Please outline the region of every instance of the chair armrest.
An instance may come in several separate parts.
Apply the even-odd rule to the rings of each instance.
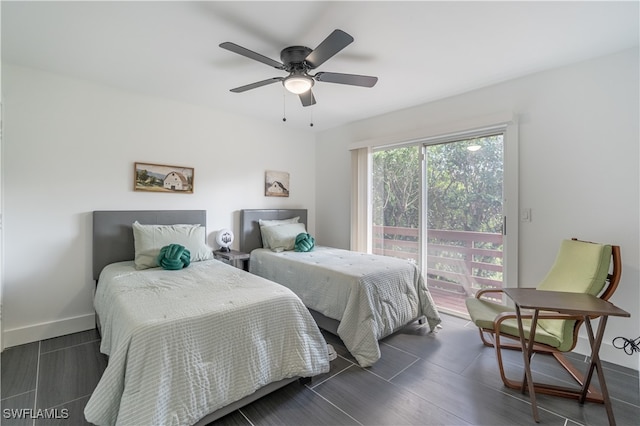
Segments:
[[[475,296],[478,299],[480,299],[482,295],[486,294],[487,293],[503,293],[503,289],[497,289],[487,288],[489,289],[484,289],[477,292]]]

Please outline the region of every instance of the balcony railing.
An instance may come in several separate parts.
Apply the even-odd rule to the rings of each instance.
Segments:
[[[502,288],[503,264],[502,260],[503,234],[463,231],[434,230],[430,228],[427,233],[426,281],[435,302],[441,310],[466,314],[465,299],[483,288]],[[373,226],[373,253],[412,260],[419,264],[420,249],[419,230],[415,228]]]

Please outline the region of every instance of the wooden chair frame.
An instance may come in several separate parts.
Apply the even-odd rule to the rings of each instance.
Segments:
[[[509,319],[515,320],[517,317],[515,312],[502,312],[495,318],[492,329],[484,328],[479,328],[480,338],[485,346],[495,347],[500,374],[503,382],[507,387],[520,390],[526,387],[525,381],[515,381],[506,377],[503,365],[501,349],[522,350],[519,337],[499,332],[502,322]],[[571,364],[562,352],[551,346],[536,342],[533,347],[534,352],[552,355],[557,361],[572,377],[582,387],[585,381],[584,374]],[[621,277],[622,267],[620,252],[620,247],[612,245],[612,270],[607,276],[605,288],[598,298],[608,300],[617,288]],[[580,399],[580,393],[574,389],[541,383],[534,383],[535,392],[575,399]],[[576,320],[573,332],[573,344],[567,352],[572,351],[577,344],[579,330],[584,320],[583,316],[578,316],[554,313],[540,313],[537,319],[553,319]],[[587,401],[603,403],[604,401],[602,394],[590,385],[586,397]],[[480,298],[489,293],[503,293],[503,289],[485,289],[477,292],[475,297]],[[522,314],[522,319],[532,319],[532,315]],[[511,339],[515,342],[502,342],[501,337]],[[588,317],[593,319],[598,317]]]

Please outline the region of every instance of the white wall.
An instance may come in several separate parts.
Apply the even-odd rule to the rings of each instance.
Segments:
[[[316,232],[319,244],[349,248],[350,170],[349,143],[376,138],[401,138],[403,134],[424,132],[424,136],[432,136],[429,129],[496,113],[513,112],[519,118],[519,193],[520,207],[532,208],[532,222],[519,224],[519,286],[536,286],[553,261],[560,239],[574,237],[620,245],[623,259],[623,272],[620,286],[611,301],[633,314],[630,319],[610,318],[601,354],[604,359],[639,370],[638,356],[629,356],[611,346],[613,337],[637,338],[640,334],[640,264],[639,203],[640,184],[639,141],[639,51],[635,49],[609,56],[538,74],[359,122],[321,133],[317,137],[316,166],[318,177],[316,208],[317,215]],[[583,340],[578,348],[583,354],[587,347]]]
[[[315,173],[313,162],[299,160],[314,156],[314,135],[288,129],[281,123],[263,123],[237,116],[184,104],[142,96],[30,69],[3,64],[3,93],[5,125],[3,142],[4,228],[4,307],[3,311],[4,345],[9,346],[92,328],[94,324],[92,302],[94,286],[91,274],[91,210],[178,209],[207,209],[209,244],[215,247],[215,231],[225,227],[237,230],[240,208],[309,208],[311,233],[314,229]],[[133,191],[133,170],[135,161],[195,167],[195,194],[159,194]],[[266,169],[290,172],[291,192],[290,198],[264,197],[264,175]]]

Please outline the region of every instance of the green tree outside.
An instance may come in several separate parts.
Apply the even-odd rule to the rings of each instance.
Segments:
[[[431,145],[426,147],[426,183],[428,202],[427,226],[431,229],[460,230],[483,232],[502,232],[502,220],[503,147],[502,134],[450,143]],[[373,225],[415,228],[419,226],[421,178],[420,146],[405,147],[375,152],[373,156]],[[469,151],[469,146],[481,146],[477,151]]]
[[[425,184],[427,201],[426,225],[429,230],[466,231],[498,234],[502,233],[503,219],[502,203],[503,197],[503,134],[425,146]],[[373,157],[373,227],[393,227],[418,229],[420,224],[422,166],[421,159],[421,146],[410,146],[374,152]],[[444,274],[428,274],[429,278],[437,282],[452,281],[447,272],[502,281],[502,273],[489,270],[470,270],[467,262],[471,261],[497,265],[501,265],[502,257],[488,256],[479,256],[472,259],[464,258],[459,250],[443,250],[437,256],[456,258],[465,261],[462,270],[448,262],[429,266],[433,270],[444,270]],[[374,250],[390,252],[414,253],[416,259],[420,234],[404,235],[390,232],[384,235],[374,235]],[[428,244],[462,246],[466,243],[461,241],[439,240],[430,234]],[[475,248],[502,251],[502,244],[476,242]]]

